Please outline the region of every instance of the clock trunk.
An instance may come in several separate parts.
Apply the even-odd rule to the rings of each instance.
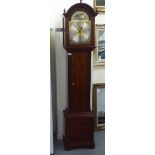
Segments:
[[[72,112],[89,112],[90,110],[90,77],[91,59],[91,54],[90,52],[80,51],[82,52],[78,52],[70,53],[68,55],[68,82],[69,80],[68,87],[68,91],[69,97],[68,95],[69,107],[69,111]]]

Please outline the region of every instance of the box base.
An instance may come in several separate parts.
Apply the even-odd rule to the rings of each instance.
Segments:
[[[94,113],[90,112],[86,112],[70,113],[66,110],[65,112],[64,110],[65,128],[65,134],[63,138],[64,144],[64,148],[65,150],[69,150],[77,148],[84,148],[93,149],[95,148],[94,139]]]

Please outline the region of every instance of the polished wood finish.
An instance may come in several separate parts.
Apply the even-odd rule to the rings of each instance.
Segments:
[[[91,52],[95,47],[95,17],[97,14],[93,9],[93,8],[88,5],[84,3],[78,3],[72,6],[71,6],[69,10],[68,11],[64,11],[64,16],[63,23],[64,21],[63,43],[64,47],[68,53],[68,107],[64,112],[64,147],[66,150],[70,150],[70,149],[82,147],[87,148],[94,148],[95,144],[94,143],[94,114],[90,109],[90,92],[91,70]],[[76,12],[74,11],[83,11],[87,13],[91,22],[91,42],[88,44],[69,44],[69,21],[71,20],[71,16]]]
[[[68,69],[69,71],[68,76],[69,80],[68,87],[69,100],[68,98],[69,104],[69,111],[72,112],[89,112],[90,110],[90,77],[91,61],[90,63],[91,57],[91,53],[89,52],[75,52],[68,56]]]
[[[64,111],[65,121],[65,127],[64,142],[64,146],[66,150],[69,150],[73,148],[80,148],[82,147],[92,149],[95,147],[94,140],[94,113],[90,112],[76,113],[69,113],[68,110],[66,110]]]

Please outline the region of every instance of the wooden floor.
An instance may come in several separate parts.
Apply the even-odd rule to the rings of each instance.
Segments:
[[[103,130],[101,131],[99,131],[95,132],[94,136],[95,142],[95,149],[76,149],[69,151],[64,151],[63,144],[63,143],[64,142],[60,141],[55,142],[54,153],[55,151],[54,155],[105,155],[105,131]]]

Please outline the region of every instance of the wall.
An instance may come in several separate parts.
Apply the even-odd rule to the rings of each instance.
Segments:
[[[93,84],[101,83],[105,83],[105,67],[103,66],[94,66],[93,63],[93,53],[92,51],[91,64],[91,71],[92,69],[91,76],[91,92],[90,90],[91,95],[90,104],[92,108],[92,90]],[[98,24],[105,24],[105,15],[103,12],[102,14],[98,14],[95,19],[95,23]]]
[[[96,67],[95,65],[95,67],[92,65],[92,84],[99,83],[104,83],[105,81],[105,67],[103,66],[98,66]],[[105,24],[105,14],[104,13],[102,14],[97,15],[96,19],[95,20],[96,24]],[[92,63],[93,65],[93,53],[92,55]]]
[[[56,32],[55,36],[56,42],[55,46],[56,62],[56,82],[55,80],[57,87],[56,93],[57,95],[57,127],[58,125],[57,133],[57,137],[58,139],[62,139],[63,133],[63,111],[67,106],[68,99],[67,96],[68,96],[67,89],[68,82],[67,73],[67,54],[62,45],[62,40],[63,42],[62,36],[62,32]],[[56,7],[53,6],[52,15],[51,13],[51,18],[55,18],[54,21],[55,19],[54,25],[55,23],[55,28],[62,28],[62,16],[64,8],[66,9],[66,12],[68,10],[70,6],[74,4],[80,2],[77,0],[72,0],[65,2],[67,1],[59,1],[57,0],[55,5]],[[99,83],[104,82],[104,67],[95,67],[95,69],[92,65],[92,84],[95,83]],[[97,18],[96,16],[96,24],[103,24],[104,22],[104,14],[100,15],[99,14]],[[93,0],[83,0],[83,3],[86,3],[92,6],[93,6]]]
[[[55,119],[56,114],[55,112],[56,106],[55,108],[56,104],[55,97],[56,97],[55,90],[54,92],[55,88],[56,88],[54,83],[55,79],[55,63],[53,62],[55,62],[54,58],[55,60],[55,55],[54,40],[53,28],[51,28],[50,31],[50,80],[51,88],[50,86],[51,90],[51,95],[50,102],[51,100],[50,109],[50,153],[53,154],[53,132],[55,132],[56,128],[56,120],[55,122],[56,118]]]

